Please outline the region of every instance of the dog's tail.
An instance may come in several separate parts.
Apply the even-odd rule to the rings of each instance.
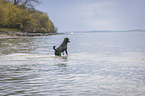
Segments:
[[[53,46],[53,49],[56,51],[55,47],[57,46]]]

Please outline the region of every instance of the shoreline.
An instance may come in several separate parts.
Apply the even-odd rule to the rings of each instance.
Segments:
[[[0,38],[13,38],[26,37],[31,37],[44,36],[57,35],[61,35],[65,33],[41,33],[37,32],[37,33],[23,32],[19,32],[9,31],[0,31]]]

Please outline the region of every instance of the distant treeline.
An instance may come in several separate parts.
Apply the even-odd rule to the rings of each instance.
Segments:
[[[41,32],[52,33],[56,33],[57,31],[57,29],[49,18],[47,14],[41,11],[35,10],[33,6],[34,2],[36,3],[40,3],[39,2],[38,0],[0,0],[0,29],[12,29],[17,30],[23,32]]]

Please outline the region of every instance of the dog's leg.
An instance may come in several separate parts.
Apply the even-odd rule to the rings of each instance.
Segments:
[[[67,55],[68,55],[67,50],[65,50],[66,54]]]
[[[64,56],[64,52],[62,52],[63,54]]]
[[[61,56],[61,52],[59,52],[59,56]]]

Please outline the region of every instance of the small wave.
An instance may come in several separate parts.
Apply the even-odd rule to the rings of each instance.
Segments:
[[[18,53],[16,54],[12,54],[8,55],[0,56],[0,60],[29,60],[34,59],[47,58],[53,58],[56,56],[52,55],[48,55],[34,54],[30,54],[22,53]]]

